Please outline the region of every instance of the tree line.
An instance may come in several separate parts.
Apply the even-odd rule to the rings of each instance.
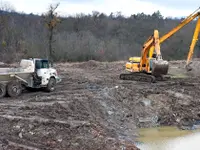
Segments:
[[[10,11],[0,8],[0,51],[1,51],[0,55],[1,61],[6,62],[18,61],[22,58],[38,57],[45,58],[49,55],[49,50],[50,48],[53,61],[66,61],[70,62],[75,61],[85,61],[89,60],[108,61],[126,60],[131,56],[140,56],[143,43],[147,40],[149,36],[153,34],[154,29],[158,29],[161,36],[169,31],[177,25],[178,25],[183,18],[164,18],[159,11],[149,15],[142,13],[134,14],[129,17],[125,17],[119,12],[116,14],[112,13],[109,15],[95,11],[91,15],[81,14],[77,14],[76,16],[58,17],[60,23],[53,29],[48,26],[49,17],[53,19],[51,11],[43,15],[26,14],[13,11],[15,10]],[[164,59],[170,60],[179,59],[186,59],[196,23],[195,21],[189,24],[179,31],[168,40],[161,44],[161,50]],[[194,57],[200,56],[200,44],[197,42]],[[49,36],[52,30],[53,37]]]

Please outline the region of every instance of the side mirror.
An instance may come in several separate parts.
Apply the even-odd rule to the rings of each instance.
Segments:
[[[49,62],[49,67],[52,68],[54,66],[52,62]]]

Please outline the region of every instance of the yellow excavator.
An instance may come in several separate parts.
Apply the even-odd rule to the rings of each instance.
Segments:
[[[193,38],[188,55],[187,61],[186,64],[186,68],[189,72],[191,70],[190,63],[196,42],[198,38],[198,36],[200,29],[200,18],[199,20],[200,12],[200,8],[196,10],[190,15],[186,18],[178,25],[160,38],[158,30],[154,30],[154,34],[144,43],[141,54],[141,57],[130,57],[128,62],[126,64],[126,71],[128,71],[128,73],[124,73],[120,74],[120,79],[125,80],[145,81],[146,82],[154,82],[157,80],[164,80],[168,73],[169,65],[168,61],[162,59],[162,57],[160,49],[160,44],[169,38],[183,27],[193,20],[197,17],[198,17],[198,19]]]

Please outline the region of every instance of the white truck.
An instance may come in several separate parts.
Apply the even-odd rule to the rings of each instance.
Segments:
[[[28,59],[22,59],[18,68],[0,68],[0,98],[1,98],[7,95],[11,97],[15,97],[19,96],[22,92],[23,88],[32,89],[44,88],[46,92],[51,92],[55,90],[55,87],[57,83],[61,82],[61,79],[58,75],[57,71],[47,59],[32,58]]]

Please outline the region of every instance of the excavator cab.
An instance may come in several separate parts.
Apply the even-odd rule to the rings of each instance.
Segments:
[[[128,62],[126,64],[126,70],[132,72],[138,72],[139,71],[139,67],[141,58],[139,57],[130,57]]]

